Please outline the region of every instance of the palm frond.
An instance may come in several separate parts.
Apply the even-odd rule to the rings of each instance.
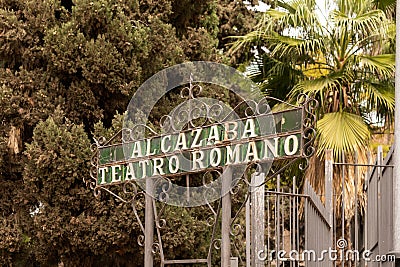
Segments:
[[[319,52],[325,48],[325,43],[323,38],[308,39],[291,37],[279,35],[271,36],[271,38],[267,40],[276,44],[271,54],[273,56],[286,56],[294,53],[297,55],[310,55],[315,54]]]
[[[395,106],[395,93],[393,84],[389,83],[384,84],[376,82],[367,82],[363,84],[363,92],[361,98],[367,100],[365,104],[369,110],[376,110],[382,107],[389,113],[393,113]]]
[[[385,11],[386,10],[390,9],[394,9],[396,4],[396,0],[374,0],[375,3],[378,7],[379,8]]]
[[[328,75],[319,77],[315,79],[311,80],[305,80],[298,83],[293,89],[289,96],[289,98],[293,99],[297,98],[298,94],[304,93],[308,95],[315,95],[315,96],[319,95],[320,106],[324,107],[325,95],[328,91],[332,91],[340,87],[341,85],[350,81],[354,78],[351,72],[333,72]]]
[[[317,137],[318,147],[317,154],[321,156],[326,149],[332,149],[334,152],[335,158],[340,158],[342,152],[349,154],[365,146],[370,138],[370,132],[362,117],[358,115],[345,112],[326,113],[321,120],[317,120]]]
[[[388,78],[393,77],[395,69],[395,55],[393,54],[382,54],[380,55],[371,56],[369,55],[355,55],[355,63],[359,63],[363,66],[362,67],[372,72],[385,78]]]
[[[372,10],[364,13],[355,14],[357,15],[351,14],[346,14],[338,10],[336,10],[333,17],[335,22],[338,27],[343,27],[349,31],[365,35],[375,32],[382,29],[386,25],[387,21],[385,14],[382,10]]]
[[[255,30],[243,36],[231,36],[230,38],[236,41],[230,43],[231,46],[228,52],[230,55],[234,54],[240,50],[253,46],[258,43],[263,39],[263,32],[259,30]]]

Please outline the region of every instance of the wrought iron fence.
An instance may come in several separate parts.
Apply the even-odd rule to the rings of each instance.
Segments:
[[[333,194],[337,207],[333,209],[333,230],[333,240],[343,240],[347,245],[341,250],[340,258],[335,261],[336,265],[341,266],[380,266],[385,267],[394,266],[394,256],[390,253],[392,249],[393,217],[393,150],[389,151],[384,160],[382,147],[378,147],[375,160],[371,160],[373,158],[369,153],[366,160],[359,160],[359,156],[357,152],[350,158],[342,157],[342,161],[332,163],[336,170],[332,173],[333,179],[337,186]]]

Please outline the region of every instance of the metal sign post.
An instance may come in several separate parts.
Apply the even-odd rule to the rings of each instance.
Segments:
[[[230,256],[231,251],[230,246],[230,236],[231,214],[231,196],[230,191],[232,180],[232,170],[230,167],[226,167],[222,179],[222,193],[224,194],[222,197],[222,211],[221,234],[222,235],[221,242],[221,267],[230,267],[230,260],[231,254]]]
[[[251,266],[258,267],[265,266],[265,262],[261,261],[258,257],[260,251],[264,251],[266,253],[264,245],[265,219],[265,201],[264,203],[265,195],[265,184],[264,186],[265,174],[261,173],[256,175],[252,175],[251,186],[252,184],[251,197],[251,240],[252,262]]]
[[[154,216],[153,203],[153,199],[150,194],[154,190],[153,185],[153,180],[152,178],[148,178],[147,180],[146,178],[146,184],[145,203],[145,238],[144,255],[145,267],[152,267],[154,266],[153,261],[153,254],[152,252],[153,248],[154,226]]]

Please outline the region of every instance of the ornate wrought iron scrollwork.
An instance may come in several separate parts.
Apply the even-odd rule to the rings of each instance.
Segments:
[[[212,245],[216,250],[220,250],[221,248],[221,239],[215,239],[212,241]]]
[[[158,242],[154,242],[152,246],[152,253],[155,254],[160,254],[160,244]]]
[[[315,112],[319,104],[317,100],[313,98],[307,98],[304,104],[304,112],[302,124],[303,130],[303,136],[302,136],[304,144],[303,145],[303,157],[305,160],[305,164],[301,163],[299,166],[300,169],[303,170],[307,168],[309,164],[309,158],[315,154],[316,149],[314,146],[314,142],[316,138],[317,132],[315,128],[317,119]]]
[[[131,206],[142,233],[138,235],[137,242],[139,246],[144,246],[144,226],[140,217],[138,209],[142,209],[144,207],[141,200],[138,198],[144,198],[144,194],[143,190],[139,190],[137,185],[131,181],[125,181],[122,186],[122,192],[118,193],[113,192],[111,187],[102,186],[98,184],[98,172],[100,156],[99,149],[110,145],[114,143],[120,143],[122,140],[131,138],[131,129],[123,129],[116,134],[108,140],[104,137],[100,137],[95,139],[95,143],[91,145],[92,156],[90,162],[90,178],[84,177],[84,181],[87,187],[93,190],[94,195],[97,199],[100,197],[102,190],[113,196],[116,200],[127,204],[131,204]]]
[[[301,132],[302,144],[302,154],[297,158],[290,158],[286,165],[277,169],[273,169],[260,184],[253,184],[249,179],[250,168],[254,176],[263,173],[263,162],[255,162],[247,165],[243,175],[238,178],[234,178],[229,192],[234,196],[244,191],[248,192],[230,223],[230,235],[236,239],[244,231],[238,222],[239,214],[244,208],[246,203],[249,199],[250,193],[284,171],[300,159],[305,159],[306,165],[299,163],[299,168],[303,169],[308,166],[309,159],[315,152],[314,141],[316,137],[315,125],[317,119],[315,113],[319,103],[314,99],[301,94],[298,98],[297,106],[273,98],[267,97],[258,102],[254,101],[242,101],[229,111],[225,112],[223,103],[219,102],[208,103],[199,98],[194,98],[203,91],[201,86],[194,87],[191,83],[189,87],[184,87],[181,92],[181,97],[193,101],[194,106],[189,110],[175,109],[176,114],[163,116],[160,122],[161,129],[165,132],[178,132],[182,130],[182,124],[186,128],[193,128],[215,123],[211,118],[220,118],[221,122],[232,120],[239,120],[237,113],[250,117],[261,115],[272,115],[266,100],[272,99],[288,106],[293,109],[302,110]],[[124,181],[123,186],[123,196],[114,192],[110,189],[112,185],[98,185],[99,149],[110,144],[120,138],[123,143],[132,142],[143,136],[149,137],[161,135],[145,124],[138,124],[129,129],[124,129],[107,141],[104,137],[98,138],[92,148],[93,154],[91,158],[90,179],[84,179],[86,186],[92,189],[97,198],[103,190],[112,195],[118,200],[131,205],[142,232],[137,239],[139,245],[144,246],[145,235],[144,237],[145,228],[140,216],[140,211],[143,207],[144,191],[140,189],[143,181]],[[154,196],[156,200],[161,202],[162,208],[157,212],[157,207],[153,199],[155,225],[158,237],[158,242],[153,242],[152,250],[153,254],[162,254],[161,230],[166,227],[168,221],[164,217],[165,208],[171,196],[172,180],[166,177],[152,179],[159,190]],[[209,195],[219,194],[221,188],[209,186],[213,171],[219,176],[223,175],[219,169],[205,171],[202,178],[204,188],[203,195],[206,205],[211,213],[206,219],[207,225],[213,228],[213,234],[209,248],[220,249],[221,239],[217,239],[215,233],[219,219],[221,207],[221,201],[218,202],[218,207],[214,204],[209,202]],[[200,123],[192,121],[202,117],[206,119]]]

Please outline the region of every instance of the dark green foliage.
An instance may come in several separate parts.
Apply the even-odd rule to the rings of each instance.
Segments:
[[[27,147],[25,153],[27,157],[24,173],[24,185],[26,189],[27,197],[32,203],[36,203],[35,209],[31,211],[32,222],[29,243],[35,248],[33,252],[36,260],[41,264],[52,265],[62,261],[66,266],[76,266],[82,263],[86,265],[96,265],[103,263],[110,265],[121,255],[125,255],[124,259],[115,262],[129,261],[133,256],[140,257],[140,250],[137,244],[132,242],[140,232],[131,207],[115,201],[112,197],[105,195],[98,199],[94,198],[91,190],[85,187],[82,177],[89,173],[90,143],[82,126],[78,126],[65,119],[57,110],[56,115],[38,124],[34,131],[33,140]]]
[[[253,22],[253,16],[241,2],[221,1],[188,1],[166,0],[159,1],[103,0],[0,0],[0,222],[0,265],[33,266],[54,266],[62,262],[66,266],[142,266],[142,252],[136,241],[140,231],[131,207],[115,201],[113,197],[103,194],[97,200],[81,180],[89,175],[90,145],[93,135],[111,137],[121,128],[122,116],[115,113],[122,114],[135,90],[148,78],[163,68],[189,60],[205,60],[229,62],[222,54],[229,35],[243,35]],[[204,217],[198,218],[193,211],[179,211],[171,207],[168,211],[172,217],[181,212],[183,217],[178,216],[166,227],[179,231],[178,235],[167,235],[165,241],[170,258],[183,258],[198,247],[204,247],[209,237],[201,238],[194,235],[205,235]],[[160,100],[160,108],[152,113],[153,124],[157,125],[161,114],[175,106],[179,96],[172,94],[168,98]],[[238,101],[234,97],[218,90],[206,90],[205,96],[211,96],[231,102]],[[205,251],[199,250],[199,256],[204,255]],[[192,225],[196,230],[192,231],[188,225]]]

